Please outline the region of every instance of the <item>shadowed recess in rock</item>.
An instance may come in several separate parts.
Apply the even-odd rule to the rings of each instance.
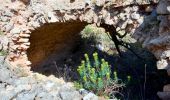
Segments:
[[[80,38],[79,34],[82,29],[87,25],[87,23],[76,21],[75,22],[57,23],[50,24],[46,24],[32,32],[30,39],[31,46],[30,47],[28,50],[28,58],[32,63],[32,68],[33,70],[39,67],[41,67],[49,64],[54,62],[55,61],[63,60],[74,48],[79,42],[81,38]]]

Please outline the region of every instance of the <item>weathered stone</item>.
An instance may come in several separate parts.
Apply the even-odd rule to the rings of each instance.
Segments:
[[[140,19],[140,15],[136,13],[132,13],[131,16],[132,19],[136,20]]]
[[[105,0],[96,0],[94,3],[98,6],[104,6],[105,2]],[[92,1],[91,0],[91,2],[92,2]]]
[[[166,85],[165,85],[163,89],[164,92],[170,92],[170,84]]]
[[[9,21],[8,17],[1,17],[1,21],[4,22],[8,22]]]
[[[20,38],[18,41],[18,42],[25,43],[29,42],[29,39],[27,38]]]
[[[28,66],[32,64],[30,61],[26,61],[26,65],[28,65]]]
[[[26,38],[30,37],[30,34],[26,34],[22,33],[24,34],[20,34],[20,37],[26,37]]]
[[[170,92],[158,92],[157,94],[159,97],[160,98],[163,100],[170,100]]]
[[[29,48],[29,46],[22,44],[17,48],[20,49],[25,50]]]
[[[160,69],[168,69],[170,67],[167,61],[163,59],[161,61],[160,59],[157,63],[157,68]]]
[[[91,93],[88,93],[85,97],[84,95],[83,100],[98,100],[98,98],[95,94],[90,92]]]
[[[166,50],[168,51],[164,51],[161,56],[161,58],[167,59],[166,58],[170,57],[170,50]]]
[[[14,24],[12,23],[10,23],[6,25],[5,28],[8,33],[14,26]]]
[[[21,31],[21,29],[17,27],[14,27],[10,32],[10,33],[15,34],[19,34]]]
[[[4,63],[5,57],[4,55],[0,55],[0,64]],[[0,67],[1,67],[1,66],[0,65]]]
[[[170,8],[169,10],[170,5],[170,1],[164,0],[160,0],[159,5],[158,3],[157,9],[156,9],[158,14],[170,14]]]
[[[66,85],[65,85],[61,87],[59,91],[59,94],[62,100],[69,100],[67,99],[76,100],[80,100],[82,98],[78,91],[74,91],[74,89],[69,87]]]
[[[20,49],[14,50],[12,51],[10,47],[9,47],[10,51],[9,56],[13,56],[11,61],[15,61],[12,64],[17,68],[12,68],[12,72],[8,72],[11,74],[13,71],[17,77],[12,78],[13,84],[12,88],[4,89],[6,90],[0,88],[0,97],[3,96],[3,100],[15,99],[20,100],[24,99],[29,100],[37,99],[44,100],[58,100],[63,99],[67,100],[76,99],[78,100],[82,98],[80,94],[75,90],[70,88],[69,84],[62,86],[66,83],[63,80],[55,78],[54,76],[47,77],[40,74],[36,75],[32,73],[30,75],[30,67],[26,66],[32,64],[28,60],[26,52],[30,45],[29,39],[25,37],[33,36],[30,38],[34,38],[34,34],[25,35],[21,34],[24,32],[29,33],[36,31],[35,33],[40,33],[39,27],[45,26],[45,23],[52,23],[62,21],[60,22],[65,22],[64,27],[68,24],[73,21],[77,22],[78,19],[81,19],[82,23],[77,25],[77,27],[74,27],[77,30],[82,25],[84,21],[90,23],[100,23],[101,19],[107,24],[113,24],[117,26],[121,20],[122,29],[126,27],[126,19],[130,19],[130,24],[137,21],[135,20],[140,16],[136,15],[133,20],[128,16],[131,16],[129,12],[135,13],[138,9],[130,9],[131,7],[127,5],[129,9],[120,15],[119,11],[112,11],[112,6],[109,6],[108,9],[104,7],[102,8],[105,12],[102,14],[98,11],[98,7],[96,10],[96,6],[105,6],[105,0],[97,0],[93,5],[89,5],[89,8],[84,8],[85,4],[84,1],[82,5],[71,4],[63,0],[31,0],[29,6],[24,4],[19,1],[26,3],[30,1],[28,0],[16,0],[11,3],[11,0],[8,0],[8,5],[14,5],[12,6],[6,6],[2,5],[5,9],[10,9],[10,11],[14,13],[9,19],[15,24],[13,29],[7,28],[2,26],[9,23],[0,22],[0,28],[4,30],[7,35],[10,42],[10,46],[14,46],[13,44],[17,44],[17,48],[20,47]],[[120,2],[119,0],[115,0],[114,3],[117,2],[119,6],[124,6],[126,9],[126,5],[123,4],[131,4],[134,0],[129,0],[125,2]],[[43,32],[39,35],[37,35],[41,40],[47,39],[47,42],[49,42],[49,34],[46,34],[45,38],[40,38],[45,34],[41,34],[47,31],[44,27]],[[33,53],[39,56],[33,55],[33,58],[40,57],[41,51],[43,55],[45,47],[37,50],[39,53]],[[73,28],[73,23],[70,28],[64,30],[68,30],[68,32],[62,32],[65,33],[76,33]],[[85,99],[98,98],[93,94],[88,94]],[[51,31],[56,34],[59,30],[56,29],[56,27],[52,28],[50,27]],[[20,37],[16,36],[13,38],[10,37],[14,34],[17,34],[20,33]],[[6,76],[1,78],[7,79],[4,77],[9,77],[9,74],[6,72],[4,72]],[[61,39],[59,35],[52,37]],[[89,0],[85,0],[89,4],[92,2]],[[1,0],[0,2],[7,2],[7,0]],[[56,41],[51,41],[55,44],[57,44]],[[61,46],[55,45],[56,48]],[[52,26],[55,24],[47,24]],[[121,16],[120,19],[116,16]],[[48,43],[50,44],[54,47],[52,43]],[[0,8],[4,8],[1,5]],[[5,31],[11,31],[9,33]],[[16,49],[16,47],[13,47],[13,49]],[[31,88],[27,85],[31,85]],[[141,23],[143,21],[138,21]],[[74,32],[69,32],[72,30]],[[44,46],[43,44],[39,46]],[[23,55],[25,57],[22,59]],[[9,71],[11,70],[5,69]],[[81,16],[82,18],[78,17]],[[62,25],[63,23],[59,24]],[[14,41],[10,40],[13,39]],[[61,28],[61,26],[58,27]],[[7,15],[10,16],[12,15]],[[25,38],[20,38],[21,37]]]
[[[10,71],[5,68],[1,68],[0,71],[0,81],[6,81],[10,79],[12,75]]]
[[[137,12],[139,9],[139,7],[137,6],[133,6],[132,9],[132,11]]]
[[[0,44],[2,44],[3,48],[4,51],[8,51],[6,50],[10,47],[8,47],[9,41],[8,37],[4,35],[5,36],[0,36],[1,40],[0,39]]]
[[[36,99],[36,95],[37,94],[33,93],[28,92],[28,94],[25,90],[25,92],[23,92],[17,95],[16,100],[36,100],[35,97]]]
[[[49,23],[53,23],[59,21],[54,14],[54,12],[48,12],[48,21]]]

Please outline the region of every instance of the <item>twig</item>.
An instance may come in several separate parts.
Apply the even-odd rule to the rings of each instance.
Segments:
[[[146,63],[145,66],[145,72],[144,85],[144,100],[145,100],[145,97],[146,93],[145,95],[146,85],[146,76],[147,78],[146,73]]]
[[[62,76],[60,72],[56,63],[56,61],[54,61],[54,64],[56,68],[59,75],[60,78],[60,74]]]

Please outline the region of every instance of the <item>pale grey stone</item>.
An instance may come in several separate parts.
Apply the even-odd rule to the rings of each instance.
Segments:
[[[9,79],[10,79],[11,75],[11,72],[7,69],[4,67],[5,68],[1,68],[0,71],[0,81],[6,82],[5,81]]]
[[[59,93],[61,98],[63,99],[61,100],[81,100],[81,97],[78,91],[73,91],[71,92],[67,91],[63,91],[65,92],[61,92]]]
[[[19,34],[21,31],[21,29],[17,27],[14,27],[10,32],[10,33],[15,34]]]
[[[95,3],[97,6],[104,6],[105,2],[105,0],[96,0]],[[91,2],[92,2],[92,1],[91,0]]]
[[[45,85],[44,83],[44,88],[49,91],[52,90],[55,84],[54,82],[48,81]]]
[[[88,93],[85,97],[84,95],[83,100],[98,100],[98,96],[97,96],[93,93],[92,92]]]
[[[0,64],[3,64],[4,62],[5,56],[1,56],[0,54]],[[5,67],[1,65],[0,66],[1,69],[1,66],[3,67]]]
[[[35,93],[31,93],[31,92],[26,91],[24,92],[23,92],[19,94],[18,95],[16,98],[16,100],[34,100],[36,96],[36,94]]]
[[[37,98],[40,98],[40,100],[56,100],[58,99],[54,99],[56,98],[50,94],[46,92],[42,92],[41,94],[40,92],[37,96]]]
[[[14,24],[12,23],[10,23],[4,26],[7,32],[9,32],[14,26]]]
[[[10,11],[8,10],[7,9],[3,15],[9,17],[13,16],[14,14]]]
[[[170,8],[169,10],[170,5],[170,1],[162,0],[161,0],[158,5],[156,10],[158,14],[170,14]]]
[[[65,85],[64,85],[60,88],[59,93],[60,96],[62,100],[81,100],[82,97],[81,96],[78,91],[75,91],[75,89],[71,87],[70,88],[67,84]]]
[[[139,9],[139,7],[137,6],[133,6],[132,9],[132,11],[137,12]]]
[[[160,69],[166,69],[170,68],[170,66],[166,60],[162,59],[158,61],[157,62],[157,68]]]
[[[48,12],[48,22],[51,23],[57,22],[58,20],[54,14],[54,12]]]
[[[9,18],[7,17],[1,17],[1,21],[4,22],[8,22],[9,20]]]
[[[131,16],[132,19],[136,20],[140,18],[140,15],[139,14],[135,12],[136,13],[132,13]]]

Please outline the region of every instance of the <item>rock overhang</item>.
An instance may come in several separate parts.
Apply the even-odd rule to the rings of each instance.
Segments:
[[[8,48],[9,52],[8,58],[14,66],[30,66],[31,62],[29,61],[28,56],[27,54],[31,44],[30,41],[30,37],[36,30],[41,28],[42,27],[46,26],[46,24],[50,24],[67,23],[71,22],[74,23],[81,22],[84,26],[84,23],[94,23],[98,25],[100,25],[100,23],[110,24],[111,25],[118,26],[116,30],[122,30],[122,29],[126,31],[126,27],[130,27],[132,33],[134,32],[136,27],[140,25],[142,23],[143,17],[138,11],[140,6],[132,2],[124,3],[116,3],[109,1],[99,1],[97,0],[96,3],[92,2],[86,2],[79,0],[73,3],[70,3],[69,0],[61,1],[52,0],[50,1],[43,0],[41,1],[31,0],[31,1],[27,3],[25,2],[23,3],[19,1],[10,2],[6,1],[8,3],[2,2],[5,4],[2,6],[1,13],[1,23],[0,21],[1,30],[4,31],[9,42],[8,47],[5,44],[4,47]],[[148,5],[145,3],[141,3],[141,5]],[[12,4],[16,4],[12,7],[9,5],[14,5]],[[124,9],[119,9],[122,7]]]

